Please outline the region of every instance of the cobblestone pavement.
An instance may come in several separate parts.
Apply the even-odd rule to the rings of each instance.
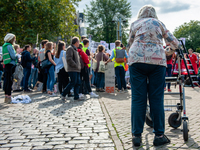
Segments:
[[[142,150],[145,149],[159,149],[163,150],[168,149],[198,149],[200,150],[200,93],[200,88],[196,88],[192,89],[191,87],[186,87],[186,113],[189,118],[189,138],[188,142],[184,142],[183,138],[183,134],[181,131],[182,126],[177,129],[174,129],[168,125],[168,118],[171,113],[176,112],[176,109],[171,109],[174,111],[165,111],[166,121],[165,126],[166,130],[165,134],[171,139],[171,143],[167,145],[158,147],[153,147],[153,140],[154,138],[153,129],[149,127],[145,124],[144,131],[142,137],[142,146],[138,148],[132,146],[131,123],[131,91],[127,94],[128,93],[118,94],[101,94],[101,97],[100,101],[105,108],[108,114],[108,118],[112,123],[112,125],[116,133],[119,138],[124,149],[128,150],[129,149],[138,149]],[[171,95],[167,95],[165,98],[165,105],[180,103],[179,96]],[[178,86],[176,89],[172,88],[172,91],[178,91]]]
[[[33,103],[27,104],[3,104],[4,98],[2,90],[0,90],[0,150],[25,150],[48,149],[69,149],[106,150],[114,150],[115,146],[109,134],[104,114],[103,113],[98,99],[88,99],[84,101],[77,101],[69,100],[64,103],[57,97],[53,97],[49,98],[47,95],[43,95],[39,93],[31,93],[30,95]],[[19,93],[15,93],[16,96]]]

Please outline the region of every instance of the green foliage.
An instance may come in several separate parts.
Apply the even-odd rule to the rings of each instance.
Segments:
[[[39,43],[43,39],[48,39],[56,42],[58,36],[65,39],[69,42],[71,37],[79,34],[74,31],[78,27],[74,25],[74,21],[76,17],[76,13],[75,6],[79,0],[0,0],[0,19],[1,20],[0,25],[1,26],[0,31],[1,36],[0,39],[0,45],[2,45],[4,41],[3,40],[4,36],[9,32],[15,34],[17,38],[17,43],[24,45],[28,43],[32,44],[36,43],[37,34],[39,34]]]
[[[122,27],[122,43],[126,44],[127,42],[128,34],[126,34],[125,30],[126,30],[129,24],[128,24],[128,19],[132,18],[131,17],[131,7],[130,3],[126,0],[92,0],[90,3],[91,6],[86,5],[86,9],[85,12],[87,22],[89,25],[89,27],[87,29],[87,34],[91,34],[94,41],[98,41],[103,40],[107,42],[108,43],[115,42],[116,38],[116,23],[112,22],[114,15],[118,13],[124,16],[125,18],[122,19],[127,20],[127,21],[127,22],[123,22]]]
[[[200,47],[198,48],[196,48],[196,52],[199,53],[200,53]]]
[[[183,37],[186,38],[186,47],[187,49],[192,48],[194,51],[198,49],[196,48],[200,48],[200,21],[195,21],[191,20],[189,23],[185,23],[177,28],[175,29],[174,34],[177,37],[175,38],[179,38]]]

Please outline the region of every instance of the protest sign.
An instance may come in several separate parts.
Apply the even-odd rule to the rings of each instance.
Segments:
[[[183,38],[178,39],[181,40],[182,40],[184,45],[185,45],[185,40],[187,39]],[[180,44],[182,45],[181,41]]]
[[[110,43],[110,50],[112,51],[115,47],[115,43]]]
[[[105,48],[106,46],[106,41],[100,41],[100,44],[104,46]]]
[[[105,76],[105,89],[107,93],[114,93],[115,91],[115,73],[114,66],[114,62],[111,62],[106,65]]]
[[[107,43],[105,43],[105,49],[108,50],[109,50],[109,44]]]

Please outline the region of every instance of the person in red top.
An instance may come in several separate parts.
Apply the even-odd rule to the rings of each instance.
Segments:
[[[194,53],[193,55],[193,50],[191,48],[187,51],[189,52],[189,57],[193,67],[195,74],[197,74],[198,70],[197,66],[197,62],[198,60],[196,55]]]
[[[173,60],[174,56],[175,58],[175,54],[171,54],[173,55],[167,56],[167,60],[166,58],[167,62],[166,75],[166,77],[171,77],[172,75],[172,66],[173,62],[172,64]],[[168,83],[168,92],[171,92],[170,85],[171,87],[171,83]],[[167,45],[166,50],[171,48],[169,47],[171,46],[168,46]],[[166,89],[166,83],[164,89],[165,91]]]
[[[78,52],[81,60],[80,61],[81,63],[84,63],[84,67],[81,67],[81,71],[80,76],[81,80],[81,84],[79,92],[79,94],[80,92],[79,97],[84,97],[82,93],[83,93],[83,87],[84,89],[83,84],[84,86],[83,82],[85,82],[85,87],[88,91],[90,95],[91,98],[97,98],[100,96],[98,95],[97,95],[93,92],[92,92],[89,79],[89,66],[88,68],[89,60],[88,56],[82,49],[82,44],[80,44],[78,48]],[[80,65],[83,66],[82,64]]]

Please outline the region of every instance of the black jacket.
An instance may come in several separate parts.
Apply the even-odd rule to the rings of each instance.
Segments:
[[[32,60],[33,62],[35,59],[35,57],[32,58],[30,54],[31,53],[26,50],[22,52],[22,58],[23,56],[22,61],[23,61],[22,64],[23,67],[30,68],[31,69]],[[25,66],[23,66],[24,63]]]

